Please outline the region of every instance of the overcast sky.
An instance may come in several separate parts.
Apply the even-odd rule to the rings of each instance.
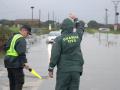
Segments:
[[[48,19],[48,11],[50,14],[50,19],[52,19],[52,13],[54,12],[56,19],[57,20],[61,21],[65,18],[67,17],[69,12],[75,12],[79,19],[84,20],[86,22],[88,22],[90,20],[95,20],[101,23],[105,23],[105,9],[107,8],[109,9],[108,13],[109,19],[109,23],[114,23],[114,6],[112,2],[112,0],[0,0],[0,19],[8,19],[12,20],[17,19],[31,19],[31,8],[29,7],[33,6],[35,7],[34,10],[34,18],[37,19],[39,18],[39,8],[41,11],[41,20],[44,21]],[[120,11],[120,5],[119,3],[118,12]]]

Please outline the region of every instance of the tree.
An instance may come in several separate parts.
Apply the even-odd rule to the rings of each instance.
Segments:
[[[5,25],[11,26],[15,23],[13,21],[4,19],[2,20],[0,20],[0,24]]]
[[[89,20],[88,26],[89,28],[93,28],[98,29],[99,27],[99,25],[96,21],[92,20],[90,22]]]

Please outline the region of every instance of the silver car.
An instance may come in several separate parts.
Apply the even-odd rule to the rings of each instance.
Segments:
[[[61,31],[51,31],[48,35],[48,37],[46,41],[48,44],[51,43],[53,43],[55,38],[61,35]]]

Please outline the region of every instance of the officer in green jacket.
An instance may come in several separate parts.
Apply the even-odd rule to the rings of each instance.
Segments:
[[[76,16],[75,16],[71,14],[69,18],[63,20],[61,27],[62,31],[61,32],[61,36],[57,37],[54,42],[52,48],[50,61],[49,66],[48,72],[49,70],[49,75],[52,79],[53,77],[53,71],[55,66],[57,65],[57,70],[56,81],[56,85],[55,90],[79,90],[79,87],[80,77],[82,74],[83,70],[83,66],[84,62],[82,54],[80,47],[80,45],[84,31],[84,24],[79,22]]]
[[[26,49],[26,42],[25,38],[29,35],[31,34],[31,27],[27,25],[23,25],[20,29],[19,33],[17,33],[11,36],[5,45],[4,49],[5,49],[6,54],[4,60],[5,67],[7,68],[9,81],[10,86],[10,90],[22,90],[22,89],[24,82],[24,74],[23,69],[26,63],[27,63],[26,54],[25,55]],[[28,67],[27,65],[26,67]]]

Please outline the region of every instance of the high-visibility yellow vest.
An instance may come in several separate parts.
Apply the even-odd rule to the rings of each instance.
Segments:
[[[15,44],[17,40],[18,39],[24,36],[20,35],[22,34],[18,34],[14,35],[14,36],[11,42],[10,47],[7,51],[6,55],[14,56],[18,56],[18,54],[15,49]]]

